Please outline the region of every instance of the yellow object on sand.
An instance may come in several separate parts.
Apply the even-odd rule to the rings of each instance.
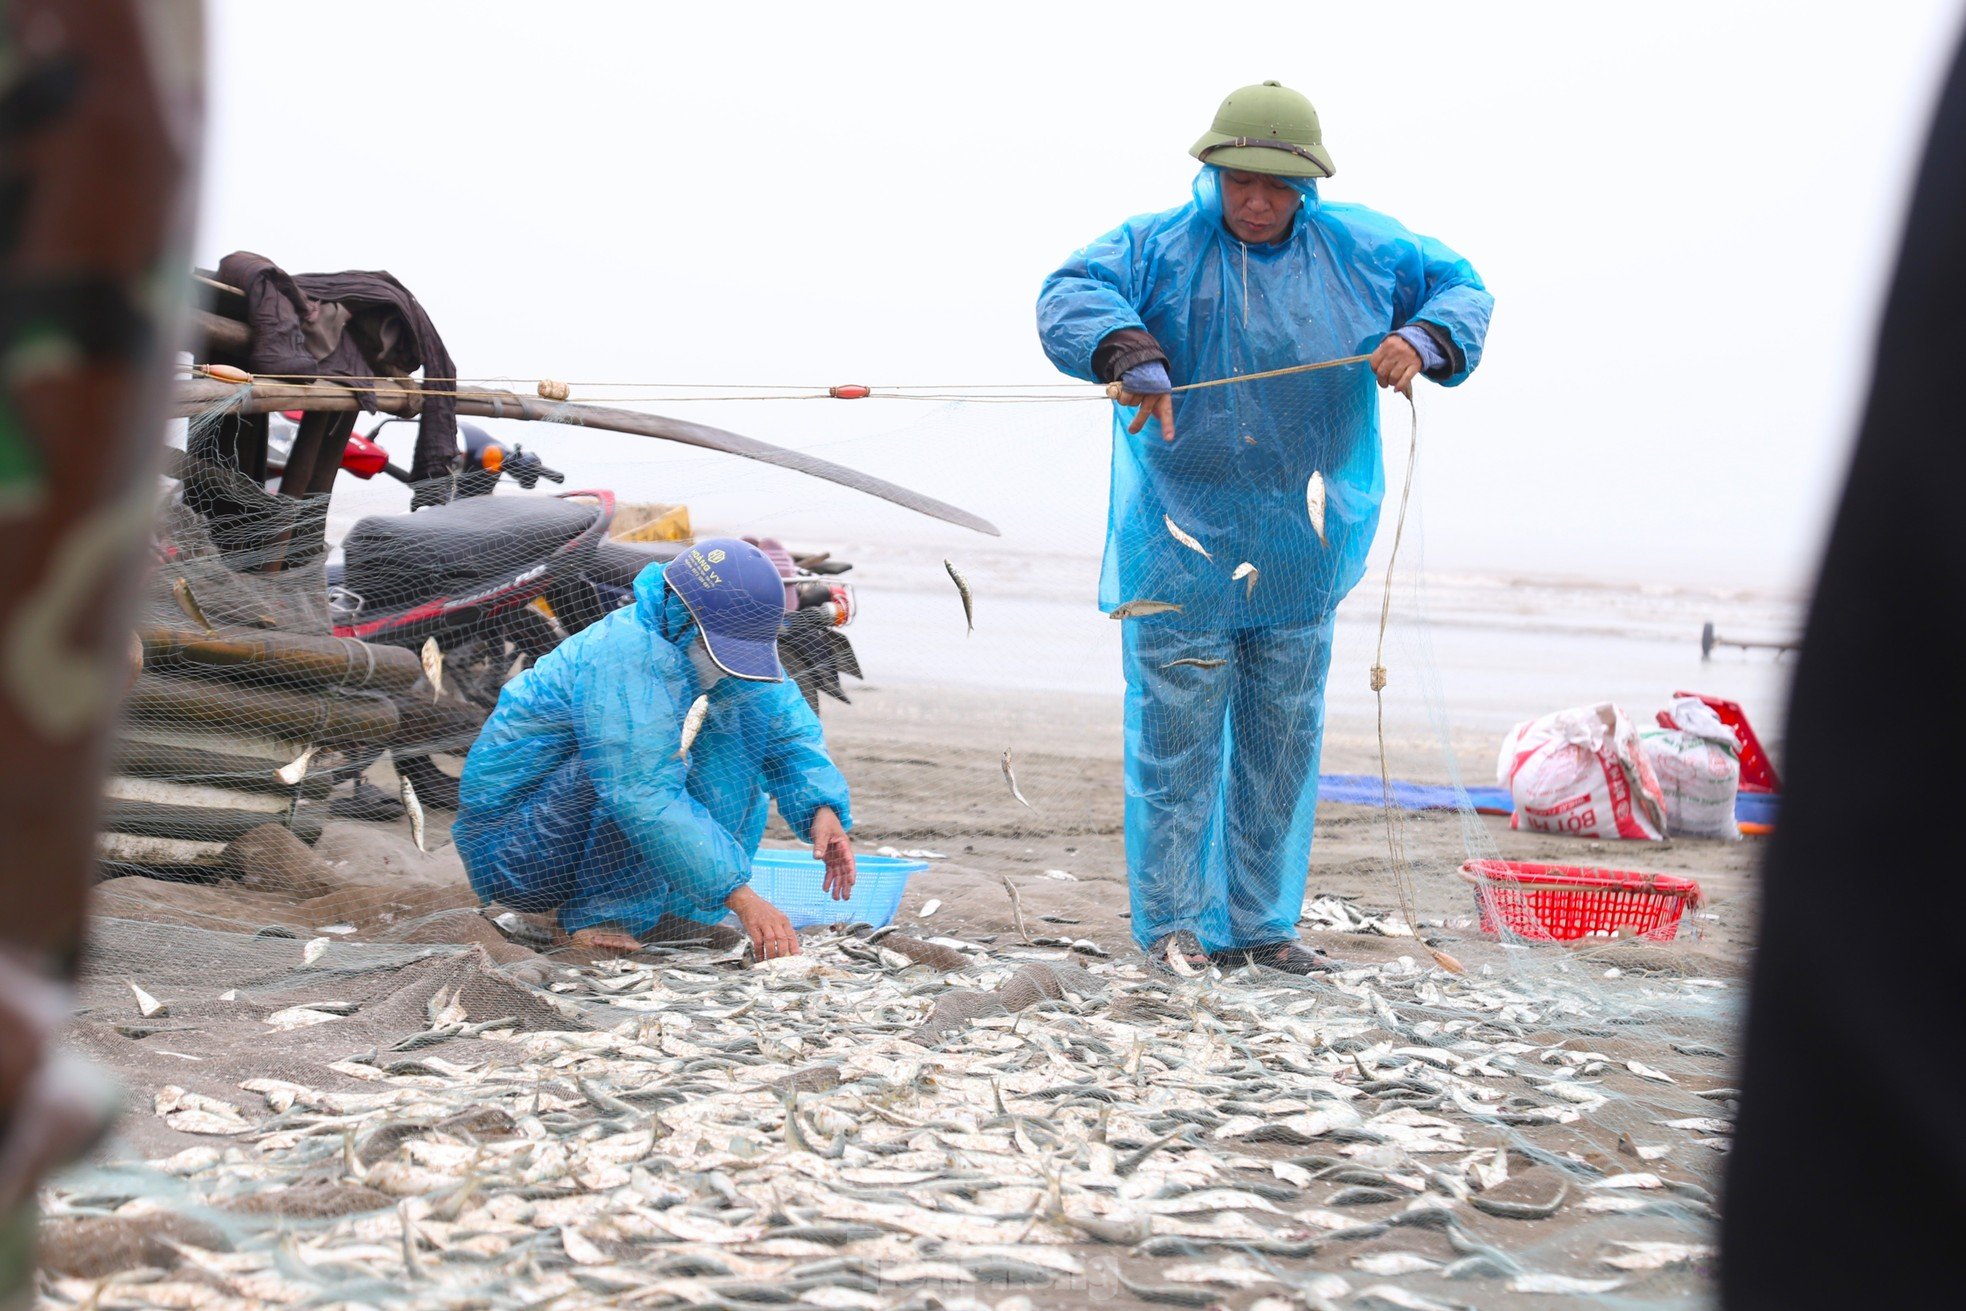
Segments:
[[[609,535],[618,540],[640,542],[669,541],[692,541],[693,534],[687,506],[656,503],[629,503],[618,506]]]

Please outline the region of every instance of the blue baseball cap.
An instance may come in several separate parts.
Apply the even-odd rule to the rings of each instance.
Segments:
[[[775,682],[785,678],[777,653],[777,640],[785,615],[785,586],[776,568],[758,547],[736,539],[720,538],[699,542],[664,566],[663,579],[671,591],[682,601],[699,628],[708,656],[724,672],[740,679]]]

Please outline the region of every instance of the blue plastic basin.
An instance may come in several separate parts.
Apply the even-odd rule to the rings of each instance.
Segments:
[[[824,866],[803,849],[759,848],[752,865],[751,888],[787,915],[794,927],[839,923],[864,923],[878,928],[893,921],[910,876],[929,869],[926,862],[901,858],[860,855],[856,857],[856,881],[850,897],[845,902],[833,900],[823,887]]]

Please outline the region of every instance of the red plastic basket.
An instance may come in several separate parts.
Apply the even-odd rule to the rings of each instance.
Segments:
[[[1459,874],[1473,886],[1483,933],[1500,933],[1504,928],[1512,935],[1529,939],[1566,941],[1589,937],[1639,937],[1662,942],[1674,938],[1684,909],[1703,904],[1701,888],[1694,880],[1667,874],[1476,859],[1463,865]]]

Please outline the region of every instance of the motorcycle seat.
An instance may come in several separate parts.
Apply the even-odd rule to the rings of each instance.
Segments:
[[[591,528],[601,511],[590,502],[541,497],[471,497],[406,515],[369,517],[358,521],[343,540],[344,586],[361,596],[366,611],[396,609],[469,590],[472,586],[552,560],[561,548]]]
[[[607,538],[599,541],[591,576],[595,582],[624,589],[632,587],[638,574],[651,563],[668,563],[689,547],[690,543],[680,541],[636,542]]]

